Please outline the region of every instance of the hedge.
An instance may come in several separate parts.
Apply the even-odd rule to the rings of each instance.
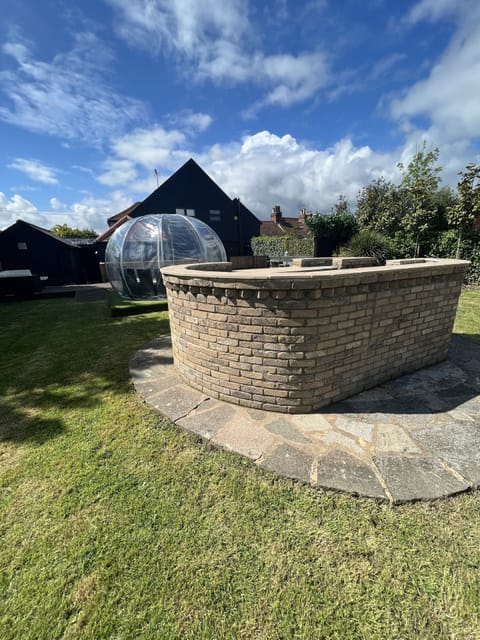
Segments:
[[[452,230],[424,233],[420,243],[420,255],[424,257],[455,258],[457,245],[457,230]],[[471,264],[464,279],[466,284],[480,284],[480,230],[465,230],[461,245],[461,259],[469,260]],[[411,258],[414,254],[415,242],[413,236],[401,232],[397,232],[387,240],[392,258]]]
[[[300,238],[287,235],[275,237],[264,236],[254,237],[251,240],[252,253],[256,256],[280,257],[284,256],[286,251],[291,256],[304,256],[313,257],[314,253],[314,240],[312,237],[304,238]]]

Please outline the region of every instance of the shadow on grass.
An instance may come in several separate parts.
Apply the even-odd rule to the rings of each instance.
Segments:
[[[131,356],[146,343],[169,330],[167,313],[161,313],[120,318],[111,318],[106,303],[75,305],[70,299],[11,303],[0,321],[0,351],[5,357],[0,363],[0,440],[18,443],[32,442],[41,444],[73,428],[92,411],[122,395],[129,389],[128,363]]]
[[[451,411],[463,405],[462,410],[474,417],[480,417],[480,345],[473,341],[471,335],[465,336],[453,334],[448,358],[440,363],[400,377],[321,409],[318,413],[338,414],[360,413],[371,414],[375,413],[412,414],[433,414]]]
[[[478,344],[480,344],[480,334],[465,334],[459,333],[455,335],[457,335],[464,339],[472,341]]]
[[[0,442],[12,442],[17,444],[32,443],[40,445],[60,435],[66,431],[66,426],[61,420],[55,419],[30,418],[21,412],[10,409],[5,411],[3,406],[0,406],[2,413],[2,421],[0,424]]]

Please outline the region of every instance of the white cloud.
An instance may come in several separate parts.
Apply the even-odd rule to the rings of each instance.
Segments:
[[[427,118],[428,127],[424,137],[429,137],[442,148],[447,144],[459,143],[463,144],[480,136],[480,85],[478,81],[480,74],[480,4],[445,0],[423,0],[410,11],[409,19],[412,23],[424,20],[438,20],[451,17],[455,20],[455,31],[448,46],[424,80],[419,81],[408,89],[405,94],[392,102],[391,111],[394,118],[401,122],[404,129],[414,128],[418,118]]]
[[[186,160],[185,151],[187,140],[186,133],[177,129],[168,130],[159,125],[154,125],[150,128],[136,129],[130,133],[113,139],[110,146],[112,155],[104,161],[103,166],[104,171],[95,178],[99,183],[112,187],[127,187],[132,192],[145,195],[156,186],[156,178],[152,179],[155,169],[166,168],[175,169],[181,159]],[[200,127],[206,126],[209,120],[209,116],[205,114],[196,114],[190,113],[182,119],[184,126]]]
[[[468,0],[422,0],[411,8],[407,16],[407,21],[413,24],[423,20],[436,21],[444,17],[461,13],[472,7],[472,3]]]
[[[189,133],[193,134],[205,131],[212,124],[213,120],[210,114],[199,112],[194,112],[190,110],[184,110],[177,113],[167,116],[168,121],[172,124]]]
[[[297,216],[301,206],[312,210],[329,211],[341,193],[346,196],[353,205],[358,192],[362,187],[381,175],[385,175],[387,179],[395,179],[399,176],[396,168],[397,156],[393,154],[376,153],[369,146],[355,147],[350,139],[343,139],[331,148],[324,150],[309,148],[288,134],[281,137],[267,131],[263,131],[246,137],[235,148],[230,145],[224,149],[220,145],[216,145],[203,155],[198,157],[198,161],[226,192],[233,196],[237,196],[262,219],[267,218],[273,204],[279,204],[286,215]]]
[[[134,163],[127,159],[120,160],[111,158],[106,160],[104,163],[105,172],[97,177],[98,182],[111,187],[131,182],[137,178],[137,172]]]
[[[66,205],[59,200],[55,197],[50,198],[50,204],[53,210],[62,210],[66,208]]]
[[[112,149],[118,158],[141,165],[152,170],[158,166],[168,165],[171,151],[186,142],[186,136],[182,131],[175,129],[171,130],[167,130],[162,127],[157,125],[150,128],[137,129],[130,133],[114,139],[111,145]]]
[[[108,0],[110,4],[120,12],[122,20],[116,25],[121,36],[130,43],[146,50],[158,52],[166,47],[170,50],[194,56],[198,54],[199,47],[206,46],[211,42],[239,42],[248,31],[250,25],[247,14],[247,6],[245,0],[225,0],[221,2],[197,2],[197,0]],[[148,40],[144,37],[148,33]]]
[[[127,125],[144,119],[145,109],[140,101],[117,93],[107,80],[107,71],[112,59],[111,51],[92,33],[83,33],[75,35],[75,44],[69,52],[58,54],[49,62],[36,60],[25,45],[15,42],[3,44],[3,52],[14,59],[17,65],[15,69],[0,72],[0,90],[7,97],[7,102],[0,106],[0,120],[36,132],[45,133],[67,139],[76,139],[96,145],[107,139],[124,131]]]
[[[321,88],[326,86],[330,80],[326,55],[320,51],[306,51],[297,55],[289,54],[268,55],[260,46],[261,36],[256,30],[254,22],[249,19],[247,0],[224,0],[220,3],[189,0],[109,0],[110,4],[119,11],[120,19],[117,24],[120,35],[130,44],[158,54],[165,52],[176,56],[180,67],[187,65],[188,75],[200,80],[210,80],[217,83],[239,84],[249,82],[265,89],[265,96],[250,109],[250,114],[268,104],[286,107],[311,97]]]
[[[73,204],[68,205],[53,197],[49,200],[52,210],[47,211],[39,208],[18,194],[9,199],[0,191],[0,229],[6,228],[20,219],[48,229],[57,224],[65,224],[78,228],[92,228],[99,233],[103,232],[107,227],[107,218],[131,205],[133,201],[131,194],[123,191],[119,190],[110,193],[106,198],[96,198],[90,195]]]
[[[298,56],[286,55],[278,55],[261,57],[257,64],[257,77],[265,77],[271,81],[273,87],[264,100],[264,104],[277,104],[281,106],[287,106],[304,100],[315,94],[317,90],[328,83],[329,77],[328,67],[324,54],[317,52],[312,53],[305,53]]]
[[[377,60],[377,62],[373,65],[369,79],[369,82],[377,80],[389,72],[400,62],[408,58],[406,53],[400,53],[396,52],[396,53],[391,54],[382,59]]]
[[[17,169],[25,174],[33,180],[47,184],[58,184],[58,180],[56,176],[57,170],[44,164],[37,160],[20,158],[16,158],[13,162],[7,165],[10,168]]]
[[[4,193],[0,192],[0,229],[6,228],[20,219],[42,226],[45,223],[46,219],[31,202],[16,194],[9,199],[5,195]]]

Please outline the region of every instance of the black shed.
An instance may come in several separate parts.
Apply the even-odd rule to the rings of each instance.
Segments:
[[[28,269],[34,274],[48,277],[47,285],[80,284],[86,281],[80,248],[40,227],[24,221],[19,220],[0,233],[0,261],[2,269],[7,270]]]

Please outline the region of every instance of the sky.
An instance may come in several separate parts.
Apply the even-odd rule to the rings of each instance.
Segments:
[[[359,189],[381,176],[399,183],[398,162],[408,163],[423,146],[440,149],[443,184],[455,186],[459,172],[470,162],[480,163],[480,2],[476,0],[220,0],[1,0],[0,47],[0,230],[20,219],[48,228],[60,224],[105,231],[107,217],[147,197],[160,184],[192,156],[230,197],[238,197],[260,219],[268,219],[273,205],[280,205],[285,216],[297,216],[300,209],[329,212],[341,194],[354,206]]]

